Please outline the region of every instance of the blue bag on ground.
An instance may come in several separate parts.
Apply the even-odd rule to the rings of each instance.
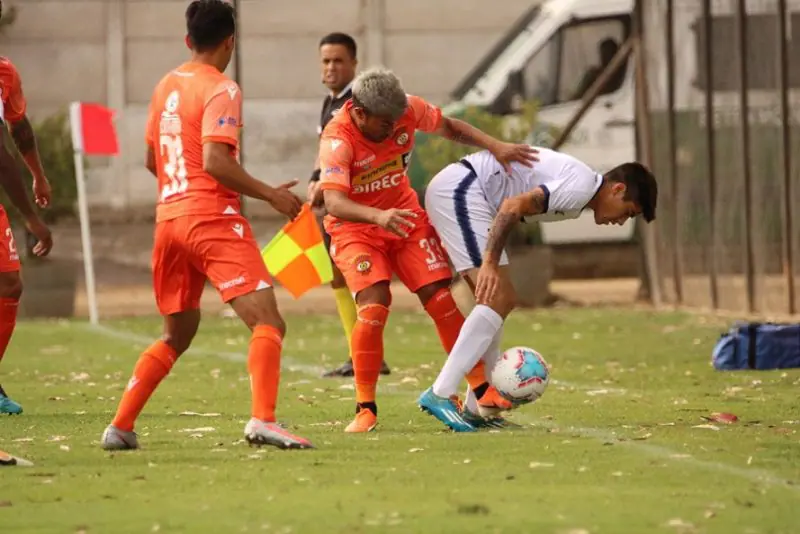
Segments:
[[[759,370],[793,368],[800,368],[800,324],[750,323],[736,323],[727,334],[723,334],[715,346],[712,355],[712,362],[714,367],[719,370],[755,369]]]

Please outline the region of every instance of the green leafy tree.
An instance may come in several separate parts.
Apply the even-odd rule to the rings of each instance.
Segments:
[[[77,196],[73,148],[68,121],[68,116],[64,111],[50,116],[39,122],[34,124],[38,147],[43,167],[52,189],[52,197],[50,207],[40,211],[40,215],[46,223],[51,224],[57,222],[60,218],[74,216]],[[22,157],[18,155],[18,164],[28,185],[32,184],[32,178]],[[7,210],[12,221],[19,222],[19,215],[15,209],[11,208]],[[12,206],[4,192],[0,190],[0,202],[6,206]],[[6,141],[11,151],[18,154],[9,136],[6,136]]]

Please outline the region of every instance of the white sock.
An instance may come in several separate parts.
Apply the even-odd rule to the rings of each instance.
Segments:
[[[466,375],[486,353],[503,324],[503,318],[489,307],[484,305],[477,305],[468,316],[462,328],[455,344],[433,386],[433,392],[438,396],[446,398],[456,394],[459,385]]]
[[[503,331],[502,326],[495,335],[483,358],[487,371],[491,370],[501,355],[500,347]],[[478,414],[478,400],[475,394],[468,385],[465,400],[465,405],[467,410],[475,414]],[[487,375],[487,382],[489,377]]]

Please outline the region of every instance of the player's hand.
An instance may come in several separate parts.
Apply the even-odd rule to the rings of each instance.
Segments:
[[[51,187],[46,177],[43,176],[39,178],[34,178],[33,183],[33,194],[35,202],[39,207],[44,208],[49,207],[51,200]]]
[[[52,248],[53,244],[51,232],[47,226],[41,221],[38,216],[34,215],[26,221],[26,228],[36,237],[37,241],[32,250],[35,255],[39,257],[43,257],[48,255]]]
[[[383,228],[401,237],[408,238],[408,231],[412,230],[416,226],[414,222],[408,219],[417,218],[417,214],[410,210],[398,209],[392,208],[381,212],[377,219],[376,223]]]
[[[488,304],[493,300],[497,292],[500,282],[500,275],[498,266],[491,263],[483,263],[480,268],[477,276],[475,294],[476,303],[481,304]]]
[[[275,210],[285,215],[292,220],[300,213],[303,203],[299,197],[294,193],[290,189],[300,182],[296,179],[285,183],[273,189],[270,196],[267,200]]]
[[[316,180],[309,182],[307,192],[307,200],[313,208],[320,207],[324,204],[324,199],[322,189],[320,186],[320,182]]]
[[[531,167],[533,162],[539,161],[538,156],[538,150],[526,144],[498,143],[496,146],[491,148],[490,151],[507,172],[511,173],[511,162],[517,162],[527,167]]]

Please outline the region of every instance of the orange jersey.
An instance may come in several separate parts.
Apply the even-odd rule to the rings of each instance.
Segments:
[[[347,102],[328,124],[321,135],[319,161],[321,172],[321,188],[345,192],[350,199],[360,204],[381,209],[397,208],[422,212],[416,192],[411,188],[407,170],[414,144],[414,134],[416,130],[432,132],[440,126],[442,119],[441,110],[420,97],[409,95],[407,111],[396,123],[392,134],[385,142],[373,143],[363,136],[351,118],[352,101]],[[373,225],[343,221],[328,215],[325,222],[326,231],[333,233],[343,228],[352,230]]]
[[[22,89],[22,85],[20,76],[16,68],[8,58],[0,57],[0,117],[3,121],[14,122],[18,121],[25,116],[27,104]]]
[[[187,215],[231,214],[240,212],[240,195],[222,185],[203,169],[203,144],[211,142],[228,144],[234,156],[238,153],[241,120],[242,94],[238,85],[212,66],[188,62],[166,75],[157,85],[151,101],[146,132],[146,143],[153,147],[158,178],[159,197],[156,216],[157,222]]]

